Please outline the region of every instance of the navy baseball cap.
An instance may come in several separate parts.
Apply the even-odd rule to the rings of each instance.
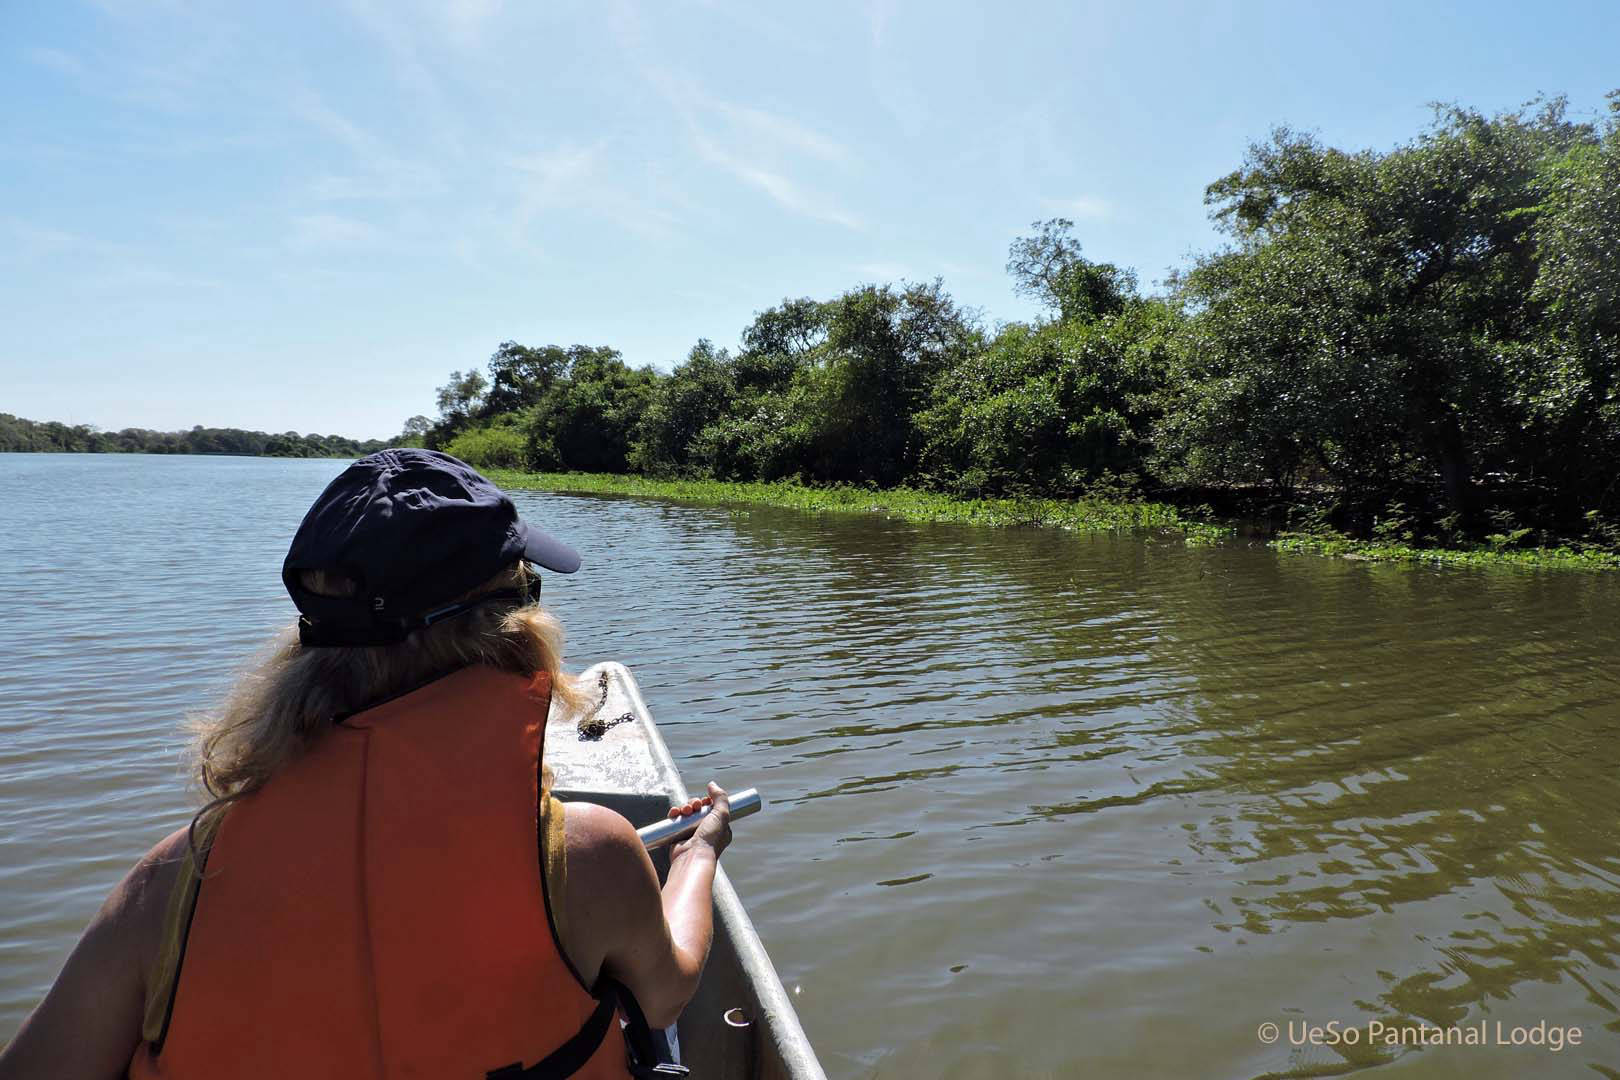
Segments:
[[[394,643],[451,611],[447,604],[521,559],[559,573],[574,573],[582,561],[575,550],[520,519],[511,498],[466,463],[438,451],[402,448],[381,451],[354,462],[321,493],[306,515],[294,537],[282,570],[283,582],[301,614],[301,641],[315,645],[370,645]],[[300,571],[317,570],[344,576],[356,584],[355,596],[339,597],[316,594],[301,586]]]

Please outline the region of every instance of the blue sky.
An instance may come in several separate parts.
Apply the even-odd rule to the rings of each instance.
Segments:
[[[1620,79],[1620,6],[1612,3],[902,3],[503,3],[498,0],[398,0],[257,4],[55,0],[0,8],[0,412],[109,427],[211,425],[384,437],[431,404],[449,370],[482,364],[498,342],[612,344],[632,363],[671,368],[701,336],[731,346],[754,313],[789,296],[828,297],[859,283],[943,277],[948,290],[991,322],[1031,316],[1003,273],[1007,244],[1037,218],[1071,217],[1090,257],[1134,266],[1147,284],[1219,243],[1201,204],[1204,185],[1237,165],[1247,144],[1285,122],[1345,148],[1388,147],[1418,133],[1437,99],[1498,111],[1542,93],[1568,93],[1575,114],[1594,118]]]

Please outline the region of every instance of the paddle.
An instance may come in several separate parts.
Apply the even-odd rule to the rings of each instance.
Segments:
[[[694,814],[676,819],[665,820],[637,829],[638,835],[649,851],[680,840],[692,834],[713,808],[706,806]],[[738,819],[752,815],[763,808],[763,799],[756,788],[750,788],[730,794],[730,820],[734,822]]]

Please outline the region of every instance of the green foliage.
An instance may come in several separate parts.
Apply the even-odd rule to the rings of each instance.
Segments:
[[[557,381],[552,391],[529,410],[523,425],[526,439],[525,460],[531,468],[579,470],[589,472],[623,472],[628,466],[632,438],[653,397],[658,375],[650,368],[630,369],[615,350],[606,348],[576,349],[572,351],[566,375]]]
[[[464,371],[453,371],[446,383],[437,389],[436,399],[440,414],[438,429],[442,437],[447,437],[464,425],[479,411],[489,386],[489,380],[477,368]]]
[[[693,460],[691,447],[705,429],[726,417],[737,395],[735,363],[724,349],[716,350],[708,340],[702,340],[691,350],[686,361],[675,368],[668,378],[656,382],[634,435],[628,463],[636,471],[656,475],[669,475],[690,471]]]
[[[1443,110],[1429,133],[1388,153],[1346,154],[1284,129],[1251,151],[1245,167],[1210,186],[1208,200],[1236,243],[1200,261],[1184,280],[1181,297],[1192,315],[1173,352],[1170,399],[1156,436],[1159,473],[1172,484],[1264,485],[1283,492],[1326,484],[1366,507],[1406,500],[1431,522],[1449,513],[1466,533],[1481,528],[1489,505],[1536,503],[1543,516],[1569,524],[1597,494],[1590,484],[1546,484],[1573,445],[1592,447],[1610,478],[1617,464],[1599,405],[1612,385],[1613,349],[1589,333],[1601,319],[1575,282],[1614,264],[1601,225],[1619,187],[1599,165],[1606,152],[1591,128],[1564,121],[1562,101],[1489,119],[1464,109]],[[1547,317],[1561,303],[1584,336]]]
[[[1027,499],[961,499],[936,492],[904,487],[878,490],[852,485],[808,486],[793,481],[764,483],[685,479],[670,480],[626,475],[493,471],[491,478],[503,487],[648,496],[722,504],[769,505],[815,512],[842,513],[876,513],[910,521],[957,522],[996,526],[1041,525],[1084,531],[1104,531],[1147,528],[1173,530],[1206,539],[1231,535],[1231,529],[1190,522],[1171,504],[1138,501]]]
[[[1270,543],[1273,548],[1287,553],[1324,555],[1366,562],[1406,562],[1458,568],[1548,570],[1620,570],[1620,553],[1566,546],[1511,550],[1493,545],[1466,545],[1446,548],[1417,546],[1405,543],[1366,542],[1345,538],[1285,533]]]
[[[759,314],[742,335],[743,349],[734,357],[703,342],[654,392],[630,460],[637,468],[661,475],[680,473],[735,479],[774,479],[793,476],[820,482],[892,486],[914,471],[918,440],[911,424],[941,372],[981,342],[979,332],[938,283],[900,287],[871,286],[853,290],[832,301],[791,300]]]
[[[507,340],[498,347],[489,362],[489,388],[479,405],[481,415],[494,416],[521,411],[540,402],[568,371],[575,357],[590,352],[585,347],[577,346],[570,350],[554,346],[531,348]]]
[[[433,421],[426,416],[417,415],[408,419],[403,425],[401,434],[392,441],[394,446],[422,448],[427,446],[433,431]]]
[[[443,448],[445,452],[478,468],[522,468],[526,462],[526,440],[524,434],[509,424],[513,418],[510,414],[500,419],[505,422],[466,431],[456,437]]]
[[[1167,346],[1176,324],[1176,312],[1161,302],[1131,299],[1127,307],[1092,321],[1073,320],[1031,327],[1016,323],[1005,328],[985,349],[966,353],[934,386],[930,405],[916,420],[922,438],[921,473],[936,485],[951,491],[1000,494],[1023,491],[1075,493],[1105,481],[1114,486],[1143,467],[1167,366]]]
[[[1015,291],[1040,300],[1056,313],[1060,321],[1088,321],[1118,313],[1137,295],[1137,279],[1134,272],[1109,264],[1094,263],[1081,256],[1081,243],[1073,237],[1073,222],[1062,218],[1033,223],[1035,236],[1017,238],[1010,247],[1006,271],[1013,277]]]
[[[926,285],[870,286],[853,290],[826,307],[826,340],[808,352],[809,364],[796,372],[779,415],[792,420],[784,441],[799,453],[799,475],[809,480],[884,486],[896,485],[915,471],[921,441],[913,425],[939,376],[983,343],[981,332],[936,281]]]
[[[152,453],[157,454],[208,454],[254,456],[356,458],[397,443],[378,440],[359,441],[340,436],[290,432],[275,434],[231,428],[206,428],[198,425],[184,432],[162,432],[133,428],[107,433],[87,425],[68,426],[57,422],[38,422],[0,413],[0,452]]]

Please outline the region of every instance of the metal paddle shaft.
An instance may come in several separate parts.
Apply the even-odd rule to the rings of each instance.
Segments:
[[[638,835],[648,850],[653,850],[685,838],[691,835],[712,810],[712,806],[706,806],[694,814],[675,819],[661,821],[638,829]],[[730,819],[734,821],[755,813],[763,808],[763,799],[756,788],[748,788],[729,795]]]

